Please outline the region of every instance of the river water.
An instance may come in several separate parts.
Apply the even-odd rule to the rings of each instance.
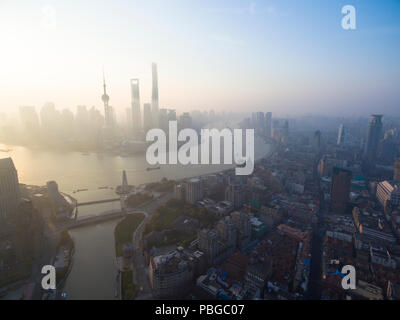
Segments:
[[[45,185],[47,181],[54,180],[58,183],[60,191],[70,194],[80,201],[89,201],[116,197],[113,189],[99,189],[99,187],[115,187],[121,183],[123,170],[126,170],[129,184],[136,185],[158,181],[165,177],[169,179],[178,179],[220,171],[233,166],[227,165],[161,165],[161,170],[145,171],[148,166],[144,155],[128,157],[115,156],[106,154],[93,154],[86,155],[79,152],[69,152],[47,151],[23,147],[0,144],[0,150],[13,149],[8,152],[0,152],[0,158],[11,157],[18,171],[20,183],[36,185]],[[75,250],[72,269],[65,283],[64,289],[69,299],[114,299],[114,289],[117,270],[115,263],[114,228],[118,221],[111,221],[70,231],[75,244]],[[108,210],[119,208],[119,202],[113,202],[79,207],[79,216],[95,215]],[[260,139],[256,138],[255,145],[255,158],[257,159],[269,153],[271,147]],[[76,189],[89,189],[85,191],[73,193]]]

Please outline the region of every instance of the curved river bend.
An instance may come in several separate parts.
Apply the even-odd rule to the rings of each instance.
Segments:
[[[85,155],[78,152],[63,152],[35,150],[17,146],[0,145],[0,149],[12,149],[9,153],[0,152],[0,158],[11,156],[18,171],[19,179],[21,183],[36,185],[43,185],[50,180],[55,180],[58,184],[61,191],[72,195],[79,201],[88,201],[116,197],[113,189],[99,189],[99,187],[114,187],[121,184],[122,170],[126,170],[129,184],[136,185],[158,181],[165,177],[169,179],[179,179],[216,172],[232,167],[231,165],[187,165],[161,166],[161,170],[145,171],[148,166],[144,154],[130,157],[123,157],[104,154],[93,154]],[[63,288],[69,299],[114,299],[114,287],[117,270],[115,263],[114,228],[118,221],[111,221],[70,231],[75,244],[75,250],[72,268]],[[108,210],[118,208],[119,202],[113,202],[80,207],[79,216],[95,215]],[[270,145],[266,144],[260,139],[256,138],[255,144],[256,160],[270,153]],[[72,193],[78,189],[89,189],[86,191]]]

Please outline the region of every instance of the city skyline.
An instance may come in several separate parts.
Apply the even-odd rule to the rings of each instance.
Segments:
[[[117,113],[121,114],[130,104],[129,79],[140,79],[142,103],[150,103],[152,98],[151,63],[156,62],[158,67],[159,97],[159,108],[172,108],[181,112],[191,109],[240,111],[244,108],[254,111],[261,109],[284,114],[315,112],[323,114],[341,113],[345,115],[358,115],[368,113],[396,114],[399,101],[398,78],[400,67],[396,55],[400,46],[395,40],[400,30],[396,15],[400,9],[398,2],[388,0],[383,7],[366,0],[354,2],[357,13],[357,30],[343,30],[340,23],[342,16],[341,9],[345,2],[323,3],[315,1],[299,4],[293,1],[277,2],[228,1],[199,3],[190,2],[183,5],[178,1],[169,1],[168,6],[158,1],[142,2],[120,1],[110,10],[111,4],[101,1],[70,6],[54,0],[49,6],[45,1],[36,3],[3,1],[1,5],[0,24],[5,49],[2,53],[0,83],[3,92],[0,98],[0,112],[15,113],[20,105],[34,105],[38,108],[46,101],[54,101],[59,108],[73,108],[77,105],[101,106],[98,96],[101,91],[101,67],[105,66],[107,77],[107,88]]]

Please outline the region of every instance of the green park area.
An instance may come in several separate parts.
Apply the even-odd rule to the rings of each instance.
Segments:
[[[138,288],[137,284],[133,282],[133,276],[132,271],[123,271],[121,274],[121,285],[122,283],[121,292],[121,299],[124,300],[130,300],[134,298],[136,294]]]
[[[115,228],[114,232],[116,251],[116,257],[122,257],[123,246],[126,244],[131,244],[132,242],[133,234],[144,218],[144,215],[141,213],[134,213],[126,216],[123,220],[119,222]],[[133,299],[137,291],[138,285],[133,281],[133,277],[132,270],[125,270],[121,272],[121,300],[128,300]]]
[[[141,213],[133,213],[135,214],[130,214],[126,216],[123,220],[119,222],[115,228],[114,232],[116,249],[116,257],[122,256],[122,249],[124,244],[129,243],[131,244],[132,242],[133,233],[140,224],[144,218],[144,215]]]
[[[179,243],[185,245],[196,239],[198,228],[189,230],[182,230],[182,228],[177,228],[174,224],[178,218],[191,218],[197,220],[199,228],[209,227],[213,225],[217,219],[215,215],[204,208],[196,205],[189,204],[177,199],[171,199],[166,203],[158,207],[145,227],[144,234],[147,235],[153,232],[162,233],[162,237],[155,239],[150,237],[150,242],[147,247],[157,246],[158,247]]]
[[[159,192],[172,192],[174,187],[175,183],[173,180],[169,180],[165,178],[164,177],[161,181],[153,183],[150,183],[146,185],[146,190],[150,191]]]
[[[147,194],[133,194],[128,197],[127,202],[129,207],[133,208],[146,203],[153,199],[153,197]]]
[[[213,224],[217,219],[215,215],[204,208],[199,206],[186,203],[180,200],[175,199],[171,199],[166,203],[158,207],[145,227],[145,234],[146,234],[152,231],[162,231],[170,228],[173,222],[180,216],[184,216],[197,219],[200,223],[202,227],[207,227]]]

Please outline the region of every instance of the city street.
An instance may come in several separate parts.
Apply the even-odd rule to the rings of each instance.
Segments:
[[[150,286],[148,276],[148,266],[141,251],[140,245],[140,241],[142,238],[144,227],[148,221],[151,217],[157,207],[165,203],[172,198],[172,193],[167,193],[154,201],[136,211],[145,214],[145,218],[135,231],[132,239],[134,250],[134,266],[133,277],[134,281],[139,287],[139,292],[135,299],[137,300],[146,299],[150,299],[152,298]]]

